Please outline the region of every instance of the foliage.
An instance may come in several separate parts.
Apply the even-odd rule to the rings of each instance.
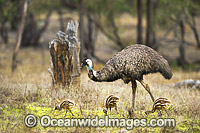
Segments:
[[[5,22],[9,22],[13,16],[16,12],[17,11],[17,7],[16,4],[17,6],[17,1],[9,0],[0,0],[0,20]]]
[[[159,5],[159,6],[156,17],[155,18],[158,25],[160,25],[161,28],[167,28],[171,26],[174,21],[172,20],[177,19],[178,19],[185,13],[183,12],[188,12],[188,15],[190,15],[195,12],[196,15],[200,15],[200,2],[196,2],[193,0],[171,0],[173,1],[165,0],[160,0]]]

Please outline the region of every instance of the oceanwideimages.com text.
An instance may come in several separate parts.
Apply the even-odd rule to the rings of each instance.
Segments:
[[[176,126],[176,122],[175,119],[171,118],[165,118],[167,119],[160,118],[158,119],[154,118],[148,121],[144,118],[140,119],[134,118],[126,118],[128,119],[123,118],[117,119],[119,118],[110,118],[107,116],[106,116],[103,118],[99,118],[99,116],[97,116],[93,117],[89,116],[86,118],[63,118],[55,119],[57,118],[52,118],[49,116],[42,116],[39,121],[40,121],[41,126],[46,127],[116,127],[125,128],[129,130],[139,127],[174,127]],[[29,127],[33,127],[37,125],[37,118],[33,115],[27,115],[25,118],[25,125]]]

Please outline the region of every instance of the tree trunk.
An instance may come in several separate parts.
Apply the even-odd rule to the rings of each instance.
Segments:
[[[3,41],[3,42],[7,44],[8,42],[8,28],[6,26],[5,22],[1,22],[0,29],[0,35]]]
[[[42,35],[46,29],[49,23],[50,15],[51,17],[52,10],[50,9],[47,14],[45,19],[43,23],[45,23],[40,27],[38,26],[34,16],[32,13],[29,13],[27,16],[26,23],[23,33],[22,37],[21,46],[25,47],[28,46],[37,46],[39,45],[39,41]]]
[[[21,1],[16,1],[16,11],[11,18],[10,22],[11,30],[16,31],[18,29],[22,16],[23,9],[22,9],[24,1],[23,3],[23,0],[19,0]]]
[[[0,15],[1,13],[0,22],[0,36],[2,39],[4,43],[8,43],[8,27],[6,25],[6,18],[3,14],[2,16],[3,12],[3,5],[0,5]]]
[[[159,0],[147,0],[146,5],[146,45],[156,50],[157,48],[158,50],[158,47],[156,43],[156,35],[155,24],[155,20],[156,10],[158,6]]]
[[[92,19],[91,14],[89,14],[88,17],[88,40],[86,44],[87,45],[86,48],[89,54],[94,57],[95,47],[95,37],[96,39],[95,34],[95,26]]]
[[[61,85],[65,87],[70,87],[72,80],[73,77],[78,77],[80,76],[80,64],[79,59],[80,43],[77,38],[77,32],[78,24],[77,22],[75,26],[72,20],[70,23],[69,21],[67,28],[67,32],[65,33],[61,31],[60,30],[57,34],[57,38],[52,40],[49,47],[50,48],[51,62],[51,68],[48,69],[52,77],[53,85]],[[78,86],[80,86],[80,77],[76,80],[76,84],[79,84]]]
[[[143,43],[142,40],[142,0],[137,0],[137,18],[138,16],[137,20],[138,18],[137,27],[137,43],[143,44],[141,43]]]
[[[24,28],[26,15],[27,13],[28,4],[28,0],[24,0],[23,11],[20,25],[17,36],[17,40],[13,53],[12,61],[12,65],[11,67],[13,72],[16,68],[17,66],[17,56],[19,49],[19,48],[21,44],[22,35]]]
[[[58,13],[59,16],[60,28],[61,31],[65,31],[64,26],[64,22],[62,9],[58,9],[57,13]]]
[[[189,24],[191,29],[192,29],[196,42],[198,47],[200,48],[200,41],[198,33],[196,26],[195,17],[196,16],[192,15],[192,23]]]
[[[146,45],[149,46],[150,46],[150,41],[151,27],[151,0],[147,0],[146,5]]]
[[[185,57],[185,48],[184,44],[185,42],[184,38],[185,34],[185,29],[184,24],[182,20],[181,19],[179,23],[181,38],[181,42],[179,46],[180,57],[179,57],[178,61],[179,65],[181,65],[184,69],[185,67],[185,66],[187,63]]]
[[[79,25],[80,29],[79,29],[80,43],[81,47],[80,52],[80,60],[83,60],[84,58],[84,52],[85,48],[84,43],[84,17],[83,19],[84,15],[83,2],[83,0],[79,0],[80,5],[79,18],[79,23],[80,27]]]

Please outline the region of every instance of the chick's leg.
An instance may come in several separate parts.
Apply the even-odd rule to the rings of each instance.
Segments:
[[[68,110],[66,108],[66,111],[64,117],[66,116]]]

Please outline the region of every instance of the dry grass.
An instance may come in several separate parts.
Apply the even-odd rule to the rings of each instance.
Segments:
[[[49,66],[49,54],[47,50],[44,53],[44,58],[39,49],[22,49],[19,55],[19,59],[22,59],[20,64],[16,72],[12,73],[10,67],[11,55],[6,53],[11,53],[11,49],[1,49],[0,54],[0,95],[1,93],[0,102],[0,130],[9,131],[18,130],[26,132],[33,131],[60,131],[81,132],[85,131],[92,132],[96,131],[97,132],[126,131],[125,129],[113,128],[44,128],[37,126],[31,129],[24,126],[23,119],[26,114],[32,113],[36,115],[36,116],[47,115],[54,117],[58,114],[59,118],[63,116],[63,112],[59,114],[53,111],[53,107],[55,106],[55,102],[51,93],[51,79],[47,70]],[[199,90],[190,90],[190,88],[185,89],[181,88],[173,88],[171,85],[176,82],[186,79],[200,79],[200,72],[185,72],[180,70],[180,71],[173,72],[173,78],[170,80],[166,80],[159,74],[146,75],[144,81],[149,84],[155,98],[161,97],[165,97],[170,99],[173,105],[171,112],[170,110],[171,117],[176,119],[178,125],[174,128],[135,128],[131,131],[141,132],[152,131],[158,132],[163,131],[200,131],[200,94]],[[87,76],[87,72],[83,71],[81,77],[81,88],[60,89],[58,92],[60,99],[67,98],[73,100],[77,105],[73,111],[76,117],[85,117],[89,115],[99,115],[103,116],[103,112],[102,112],[106,96],[113,94],[120,97],[120,100],[118,109],[120,113],[117,115],[113,115],[113,117],[122,118],[127,118],[128,116],[127,110],[131,107],[131,84],[126,85],[120,80],[110,83],[99,83],[91,81]],[[143,113],[147,110],[151,109],[152,103],[150,97],[143,87],[138,83],[136,95],[136,105],[134,118],[145,118],[149,119],[157,116],[156,112],[148,117]],[[96,65],[96,69],[102,68],[102,65]],[[66,117],[71,117],[69,113]],[[166,117],[167,115],[162,116]]]

